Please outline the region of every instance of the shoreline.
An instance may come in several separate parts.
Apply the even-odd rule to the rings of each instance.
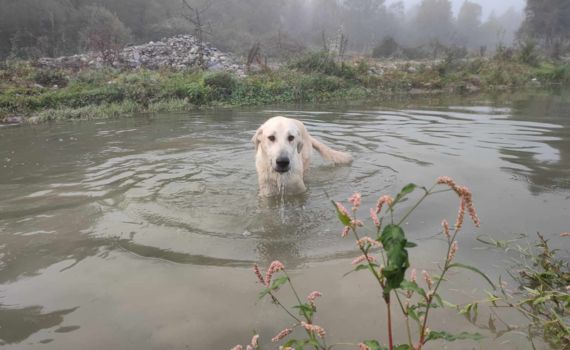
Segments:
[[[409,99],[424,96],[465,96],[492,93],[513,93],[530,89],[544,89],[567,86],[570,81],[570,65],[566,63],[541,62],[537,67],[514,61],[475,58],[467,60],[391,62],[362,59],[339,63],[321,53],[313,53],[274,70],[261,71],[241,77],[225,71],[181,70],[121,70],[109,68],[65,69],[45,69],[34,67],[30,62],[10,62],[0,69],[0,124],[35,124],[55,120],[77,120],[128,117],[140,113],[181,112],[205,109],[271,105],[293,105],[336,101]]]

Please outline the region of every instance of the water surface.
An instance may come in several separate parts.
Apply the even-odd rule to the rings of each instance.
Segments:
[[[304,293],[317,289],[323,292],[318,322],[331,332],[332,341],[354,342],[366,338],[385,339],[382,301],[372,282],[365,274],[343,277],[356,253],[353,240],[343,240],[329,199],[344,200],[354,191],[362,192],[364,209],[371,207],[381,194],[394,194],[408,182],[429,185],[440,175],[448,175],[471,188],[483,223],[480,230],[468,225],[460,238],[460,261],[477,265],[494,278],[505,274],[506,254],[482,248],[475,236],[488,234],[497,239],[509,239],[520,233],[542,232],[561,248],[569,248],[557,235],[569,230],[570,166],[570,94],[564,91],[510,96],[503,100],[486,98],[454,99],[425,98],[398,102],[210,111],[167,115],[144,115],[131,119],[53,123],[35,126],[0,127],[0,338],[7,349],[102,349],[227,349],[239,342],[245,343],[255,328],[266,342],[290,321],[268,302],[255,300],[259,288],[249,267],[255,262],[265,265],[273,259],[283,260]],[[264,120],[276,114],[302,119],[312,134],[334,148],[351,152],[356,159],[351,167],[332,167],[316,155],[307,179],[308,191],[301,196],[262,200],[258,198],[251,135]],[[441,218],[454,219],[457,201],[450,193],[433,198],[406,223],[408,236],[420,246],[411,251],[413,266],[435,272],[444,246],[438,234]],[[514,349],[527,346],[523,335],[512,333],[493,341],[493,335],[450,311],[439,311],[433,328],[483,332],[488,338],[481,343],[456,344],[457,348]],[[484,282],[464,272],[453,275],[447,298],[457,303],[483,297]]]

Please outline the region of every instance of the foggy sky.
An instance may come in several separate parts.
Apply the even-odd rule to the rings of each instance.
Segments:
[[[479,4],[483,7],[483,17],[486,18],[494,10],[496,14],[500,14],[507,10],[511,6],[519,10],[523,10],[526,2],[525,0],[469,0]],[[461,6],[465,0],[451,0],[453,6],[454,14],[456,14]],[[405,4],[407,9],[419,3],[422,0],[402,0]],[[399,0],[387,0],[386,3],[390,4]]]

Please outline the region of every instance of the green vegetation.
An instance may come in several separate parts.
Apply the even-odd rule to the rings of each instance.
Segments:
[[[150,70],[123,71],[107,68],[97,70],[91,69],[76,72],[71,70],[42,70],[24,62],[8,62],[0,67],[0,119],[9,116],[24,116],[31,122],[59,119],[80,119],[114,117],[142,112],[179,111],[208,106],[233,106],[309,102],[390,96],[395,94],[453,92],[496,91],[528,86],[570,82],[570,68],[568,64],[551,62],[537,59],[530,43],[518,52],[500,49],[494,58],[457,59],[451,49],[444,60],[419,63],[385,63],[363,60],[339,63],[328,54],[312,52],[276,70],[250,74],[245,77],[237,77],[225,72]]]
[[[490,294],[486,302],[498,311],[505,308],[517,310],[528,319],[528,325],[515,326],[509,325],[496,316],[505,329],[500,329],[499,325],[495,326],[495,319],[491,318],[487,323],[498,335],[519,328],[526,330],[530,341],[535,350],[534,338],[540,337],[554,349],[570,349],[570,263],[568,259],[568,250],[553,249],[544,235],[538,234],[538,241],[533,244],[523,245],[518,244],[518,239],[509,241],[498,241],[488,237],[480,237],[478,241],[506,251],[512,250],[516,252],[515,263],[508,271],[511,276],[518,284],[518,288],[514,291],[508,288],[505,283],[501,283],[500,293]],[[473,303],[464,307],[462,311],[471,322],[476,323],[478,303]],[[569,239],[570,233],[562,233],[562,239]]]
[[[495,290],[494,285],[486,275],[475,267],[457,262],[458,244],[457,238],[468,215],[477,228],[480,222],[472,201],[472,194],[467,187],[458,185],[448,176],[437,178],[436,183],[430,189],[408,183],[394,198],[386,194],[379,198],[375,207],[368,212],[373,225],[368,227],[364,223],[359,211],[361,207],[361,195],[355,192],[348,200],[352,207],[351,212],[339,202],[333,202],[339,221],[343,224],[342,238],[355,238],[360,256],[351,261],[353,266],[348,274],[366,270],[376,282],[385,304],[386,336],[381,336],[382,340],[365,340],[359,343],[349,343],[327,344],[325,329],[315,323],[317,315],[316,299],[323,296],[319,291],[313,291],[303,300],[282,263],[278,261],[271,262],[264,276],[258,266],[254,264],[254,272],[263,289],[258,298],[269,298],[290,317],[293,324],[275,335],[271,341],[275,343],[284,340],[283,349],[303,349],[328,350],[342,345],[357,347],[362,350],[421,350],[430,342],[441,340],[449,342],[459,340],[482,340],[482,334],[463,332],[454,335],[446,331],[431,330],[429,326],[435,312],[450,304],[439,294],[448,278],[450,270],[463,269],[477,274]],[[411,249],[418,246],[409,241],[402,225],[428,197],[445,192],[454,192],[459,198],[459,209],[455,225],[451,227],[446,220],[442,221],[442,237],[448,247],[436,273],[432,276],[426,270],[422,271],[423,282],[418,278],[416,268],[412,269],[407,279],[406,272],[410,265]],[[398,314],[405,320],[407,339],[398,339],[393,329],[394,321]],[[298,304],[289,309],[281,301],[280,292],[286,284],[289,288]],[[423,192],[408,211],[399,212],[399,204],[411,199],[414,192]],[[260,335],[255,335],[247,349],[260,349]],[[378,300],[366,300],[372,307]],[[231,350],[244,349],[240,344]],[[383,313],[372,311],[381,318]]]

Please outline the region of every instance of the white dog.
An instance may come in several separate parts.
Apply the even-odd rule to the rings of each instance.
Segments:
[[[256,163],[260,192],[261,196],[273,196],[283,192],[289,194],[296,194],[306,191],[303,177],[309,166],[312,148],[318,151],[323,158],[337,164],[351,164],[352,158],[349,154],[333,150],[312,137],[308,132],[302,122],[297,120],[278,116],[267,120],[262,126],[258,128],[252,140],[256,148]]]

